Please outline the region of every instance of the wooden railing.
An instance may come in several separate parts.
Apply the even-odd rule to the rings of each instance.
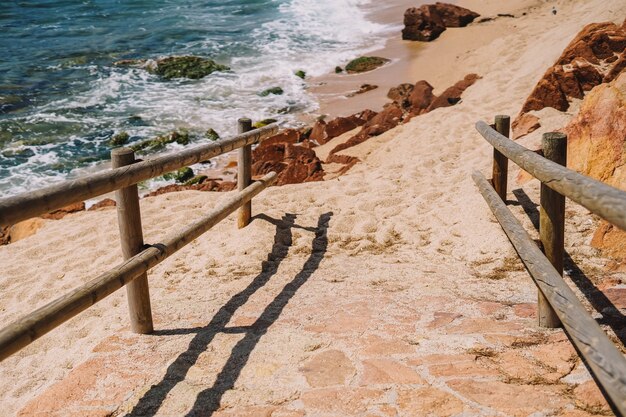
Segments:
[[[565,168],[567,137],[561,133],[545,133],[542,140],[544,157],[508,139],[510,117],[497,115],[494,128],[481,121],[476,124],[476,129],[494,148],[493,178],[489,182],[478,170],[472,174],[474,181],[511,242],[538,288],[538,323],[544,327],[563,327],[615,413],[620,416],[626,416],[626,359],[587,311],[563,278],[565,197],[569,198],[622,229],[626,231],[626,192],[617,189]],[[508,159],[541,181],[540,226],[540,235],[545,255],[506,206]]]
[[[125,261],[72,291],[12,323],[0,330],[0,362],[4,359],[124,286],[127,288],[131,327],[134,332],[145,334],[153,331],[147,276],[148,271],[220,222],[241,207],[237,225],[242,228],[249,224],[251,217],[251,200],[275,181],[277,174],[273,171],[255,182],[251,182],[251,146],[277,133],[279,127],[275,124],[252,131],[250,119],[239,119],[239,135],[228,139],[194,147],[142,161],[135,161],[134,152],[127,148],[115,149],[112,153],[112,169],[62,183],[35,191],[0,199],[0,225],[10,225],[61,208],[67,205],[115,191],[122,249]],[[192,164],[204,161],[235,149],[239,149],[238,192],[226,198],[205,216],[185,228],[155,244],[144,245],[142,231],[137,183]]]

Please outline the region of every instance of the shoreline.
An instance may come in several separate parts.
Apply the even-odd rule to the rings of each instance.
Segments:
[[[384,105],[390,101],[386,96],[389,89],[403,83],[415,84],[418,80],[425,80],[433,85],[435,95],[452,85],[469,73],[478,71],[473,68],[464,68],[457,65],[471,55],[473,50],[506,34],[506,30],[498,25],[493,25],[475,22],[463,28],[449,28],[437,39],[431,42],[408,41],[402,40],[400,31],[403,26],[404,10],[430,2],[424,1],[419,2],[403,1],[385,9],[378,15],[369,14],[376,22],[386,24],[398,24],[399,29],[396,34],[387,39],[385,47],[373,51],[367,54],[391,59],[392,62],[373,71],[357,74],[329,74],[311,79],[310,91],[316,96],[320,105],[319,114],[331,118],[350,115],[366,109],[380,111]],[[520,15],[527,9],[541,3],[536,0],[517,0],[503,4],[495,0],[457,0],[452,3],[479,13],[483,17],[493,17],[500,13]],[[345,96],[359,89],[362,84],[378,85],[376,89],[349,97]]]

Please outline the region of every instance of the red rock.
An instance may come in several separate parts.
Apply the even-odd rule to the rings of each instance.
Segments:
[[[368,386],[380,384],[423,384],[424,381],[417,372],[407,366],[395,361],[387,359],[372,359],[363,361],[363,375],[360,384],[363,386]]]
[[[413,389],[403,389],[398,392],[397,404],[400,412],[399,415],[408,417],[437,416],[449,416],[460,415],[465,409],[463,402],[450,393],[433,387],[422,387]],[[471,413],[467,415],[478,415],[475,413]]]
[[[411,114],[417,115],[425,113],[435,98],[436,98],[432,92],[434,87],[424,80],[421,80],[416,83],[412,90],[410,95],[408,99]]]
[[[280,133],[265,140],[259,144],[257,148],[263,146],[265,146],[277,143],[297,143],[300,141],[301,133],[300,131],[293,129],[285,129]]]
[[[551,107],[564,112],[569,108],[568,98],[582,98],[585,92],[602,83],[610,82],[617,77],[626,66],[626,27],[609,22],[587,25],[570,43],[554,65],[547,70],[523,105],[520,116],[532,110],[540,110],[546,107]]]
[[[512,127],[513,134],[512,137],[514,141],[538,129],[541,125],[538,117],[529,113],[525,113],[518,118],[513,122]]]
[[[80,202],[78,203],[74,203],[59,209],[43,215],[41,217],[45,219],[50,219],[57,220],[61,219],[67,215],[73,213],[83,211],[85,210],[85,202]]]
[[[568,125],[565,130],[568,136],[568,164],[570,168],[615,187],[626,190],[626,71],[610,83],[600,85],[587,94],[581,105],[579,113]],[[594,235],[591,244],[611,256],[622,259],[626,259],[626,232],[619,230],[604,221]]]
[[[106,198],[92,205],[88,210],[88,211],[92,211],[99,210],[110,207],[115,207],[116,205],[116,201],[112,199],[108,198]]]
[[[470,23],[480,15],[467,9],[457,6],[438,2],[433,5],[423,5],[418,8],[413,7],[405,11],[404,20],[405,27],[402,32],[402,38],[406,40],[431,41],[437,38],[448,27],[463,27]]]
[[[363,111],[352,115],[348,117],[349,119],[359,126],[362,126],[369,121],[378,114],[378,113],[369,109],[367,109]]]
[[[388,99],[389,98],[403,107],[408,107],[409,105],[408,98],[411,94],[413,90],[414,86],[408,83],[404,83],[392,88],[391,88],[387,94]]]
[[[593,410],[593,414],[598,415],[611,415],[612,413],[610,407],[603,396],[601,392],[593,380],[583,383],[575,388],[573,394],[577,407],[586,410]]]
[[[254,149],[253,153],[252,176],[259,176],[274,171],[279,174],[275,185],[281,185],[323,180],[324,171],[321,165],[321,161],[317,157],[314,151],[309,148],[295,144],[281,143],[276,143]]]
[[[481,77],[476,74],[469,74],[464,77],[464,79],[459,81],[447,89],[439,96],[434,99],[427,110],[428,112],[441,107],[448,107],[457,104],[461,100],[461,96],[463,92],[481,78]]]
[[[316,142],[321,145],[326,143],[332,139],[358,127],[359,126],[353,118],[337,117],[329,122],[321,121],[316,122],[310,135],[309,139]]]

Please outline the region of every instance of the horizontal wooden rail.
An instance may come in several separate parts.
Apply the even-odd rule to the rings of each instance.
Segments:
[[[209,214],[182,230],[165,239],[160,243],[151,245],[136,255],[71,292],[38,309],[24,317],[19,319],[0,331],[0,361],[23,348],[53,329],[111,294],[161,262],[210,229],[273,183],[277,176],[275,172],[271,172],[242,191],[227,198],[213,209]]]
[[[510,140],[493,129],[486,122],[480,121],[476,123],[476,128],[481,134],[492,146],[509,159],[553,190],[580,204],[595,214],[626,231],[626,192],[615,188],[566,168],[556,163],[546,159],[534,152]]]
[[[618,415],[626,416],[626,360],[596,322],[585,309],[574,293],[513,215],[485,177],[480,172],[474,172],[472,176],[478,188],[511,242],[538,288],[547,299],[561,321],[572,342],[575,346],[604,391],[609,402]]]
[[[242,147],[256,143],[276,134],[278,130],[278,124],[272,124],[265,127],[241,134],[234,137],[186,149],[179,152],[167,154],[130,165],[100,172],[87,176],[67,181],[34,191],[30,191],[17,195],[0,199],[0,226],[10,226],[27,219],[42,215],[74,203],[83,201],[144,181],[189,165],[205,161],[211,158]]]

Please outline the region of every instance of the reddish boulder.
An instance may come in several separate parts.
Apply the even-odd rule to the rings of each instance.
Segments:
[[[440,34],[444,32],[446,28],[441,16],[437,11],[435,5],[424,5],[417,8],[413,7],[406,10],[404,17],[404,23],[405,27],[402,31],[402,39],[406,40],[421,41],[428,42],[438,38]]]
[[[354,122],[357,126],[362,126],[368,122],[374,117],[378,114],[378,113],[369,109],[367,109],[363,111],[350,116],[347,118]]]
[[[469,74],[464,77],[464,79],[459,81],[447,89],[439,96],[434,99],[427,110],[428,112],[441,107],[448,107],[457,104],[461,100],[461,96],[463,92],[481,78],[481,77],[476,74]]]
[[[316,142],[321,145],[326,143],[332,139],[358,127],[359,126],[353,118],[338,117],[327,123],[322,120],[315,123],[309,139]]]
[[[264,146],[276,143],[298,143],[301,138],[301,132],[297,130],[293,129],[285,129],[278,134],[267,139],[261,142],[258,146]]]
[[[429,107],[433,101],[436,97],[432,92],[434,87],[424,80],[422,80],[417,82],[413,88],[411,93],[408,99],[409,102],[410,112],[413,115],[418,115],[426,112]]]
[[[463,27],[470,23],[480,15],[467,9],[457,6],[438,2],[433,5],[423,5],[417,8],[410,8],[405,12],[404,19],[405,27],[402,32],[402,37],[406,40],[431,41],[437,38],[448,27]]]
[[[253,151],[253,159],[252,172],[253,176],[259,176],[274,171],[279,174],[275,185],[281,185],[323,180],[324,172],[321,165],[321,161],[317,157],[314,151],[306,147],[285,143],[272,144],[258,152],[258,148]]]
[[[626,71],[612,82],[595,87],[583,100],[579,113],[568,125],[565,130],[568,136],[568,166],[584,174],[618,188],[626,190]],[[604,222],[593,236],[592,246],[603,250],[612,256],[626,259],[626,233]]]
[[[89,211],[94,211],[110,207],[115,207],[116,205],[116,201],[112,199],[108,198],[106,198],[92,205],[88,210]]]
[[[73,213],[83,211],[85,210],[85,202],[78,202],[80,203],[75,203],[64,207],[41,216],[42,218],[47,219],[57,220],[61,219],[67,215]]]
[[[601,83],[609,82],[616,78],[626,66],[626,25],[619,26],[610,22],[586,25],[583,29],[566,48],[555,64],[549,68],[530,94],[523,106],[520,115],[533,110],[540,110],[546,107],[551,107],[564,112],[569,108],[569,98],[583,98],[585,93]]]
[[[538,129],[541,125],[538,117],[534,115],[528,113],[523,115],[519,118],[514,121],[512,125],[513,136],[512,137],[514,141]]]
[[[397,103],[403,107],[408,107],[409,103],[408,98],[411,94],[414,88],[413,84],[404,83],[392,88],[391,88],[387,94],[387,97]]]

